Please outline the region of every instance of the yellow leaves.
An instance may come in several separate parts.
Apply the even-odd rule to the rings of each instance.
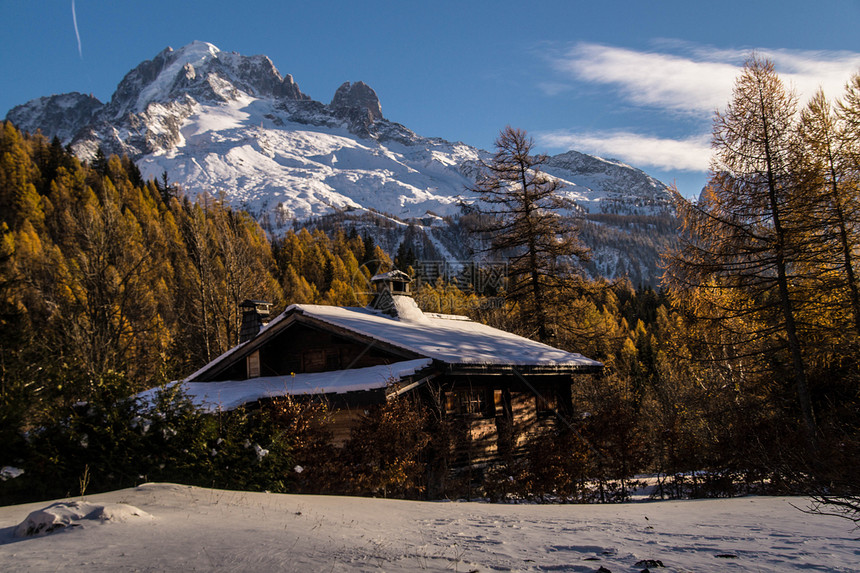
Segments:
[[[336,278],[332,282],[331,289],[323,296],[323,303],[328,305],[339,306],[364,306],[358,300],[352,286],[342,280]]]
[[[27,220],[22,224],[20,229],[16,234],[14,241],[17,256],[20,262],[25,263],[35,264],[42,261],[44,254],[42,242],[31,223]]]
[[[339,305],[355,305],[362,306],[368,302],[364,293],[369,290],[366,284],[370,276],[367,268],[360,267],[355,252],[363,252],[363,244],[358,236],[350,240],[343,232],[337,232],[332,240],[319,230],[311,232],[304,228],[297,233],[290,231],[282,238],[275,241],[273,248],[277,264],[282,270],[284,295],[288,303],[308,302]],[[379,249],[375,255],[390,263],[390,259]]]
[[[0,259],[7,257],[11,257],[15,250],[15,239],[13,234],[9,229],[8,225],[4,222],[0,222]]]
[[[639,343],[648,338],[649,336],[644,323],[641,319],[637,319],[636,327],[632,333],[632,337]]]
[[[313,303],[317,301],[319,294],[315,286],[312,286],[304,277],[300,276],[291,265],[285,273],[282,287],[286,298],[290,304],[301,303]]]
[[[629,338],[625,338],[624,342],[621,349],[620,353],[621,359],[629,363],[633,363],[637,359],[638,351],[634,342]]]

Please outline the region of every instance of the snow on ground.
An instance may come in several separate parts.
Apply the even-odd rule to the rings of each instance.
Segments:
[[[420,502],[328,496],[283,495],[215,490],[169,484],[146,484],[139,487],[86,497],[89,504],[127,503],[153,516],[122,521],[84,520],[78,526],[35,537],[15,538],[14,529],[33,511],[50,504],[46,503],[0,507],[0,570],[6,572],[29,571],[435,571],[555,571],[596,572],[602,567],[610,571],[721,572],[860,571],[860,544],[850,522],[833,517],[807,515],[794,506],[805,507],[805,499],[752,497],[730,499],[647,502],[611,505],[512,505],[457,502]]]

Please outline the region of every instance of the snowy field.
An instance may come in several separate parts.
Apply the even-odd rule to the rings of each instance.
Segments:
[[[809,515],[796,509],[808,503],[800,498],[747,497],[734,499],[644,502],[615,505],[510,505],[457,502],[418,502],[376,499],[235,492],[166,484],[146,484],[139,487],[81,498],[71,498],[69,504],[53,507],[52,513],[72,519],[70,525],[35,537],[15,537],[16,528],[34,511],[46,508],[50,503],[0,507],[0,571],[362,571],[521,571],[630,572],[643,570],[673,572],[715,572],[860,571],[860,534],[846,519]],[[30,524],[48,523],[44,515]]]

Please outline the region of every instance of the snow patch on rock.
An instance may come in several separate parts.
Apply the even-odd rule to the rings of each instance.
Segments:
[[[11,466],[4,466],[0,471],[0,481],[6,481],[10,479],[14,479],[24,474],[24,470],[22,469]]]
[[[83,501],[66,501],[55,503],[45,508],[34,511],[15,528],[15,537],[27,537],[40,536],[70,527],[82,526],[82,521],[113,522],[124,522],[134,518],[153,519],[152,515],[133,506],[122,503],[95,504]]]

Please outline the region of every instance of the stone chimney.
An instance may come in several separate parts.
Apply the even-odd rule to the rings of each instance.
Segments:
[[[252,300],[244,300],[239,306],[242,310],[242,319],[239,336],[239,342],[240,344],[252,339],[257,335],[263,326],[269,322],[271,306],[271,302]]]
[[[410,285],[412,281],[411,277],[402,271],[394,270],[386,273],[379,274],[371,278],[371,283],[375,285],[376,293],[369,307],[395,318],[412,322],[423,322],[427,320],[413,299],[411,293]]]
[[[391,295],[402,295],[411,296],[410,287],[412,280],[410,276],[401,270],[393,270],[388,272],[375,275],[370,279],[371,283],[375,286],[377,295],[387,290]]]

